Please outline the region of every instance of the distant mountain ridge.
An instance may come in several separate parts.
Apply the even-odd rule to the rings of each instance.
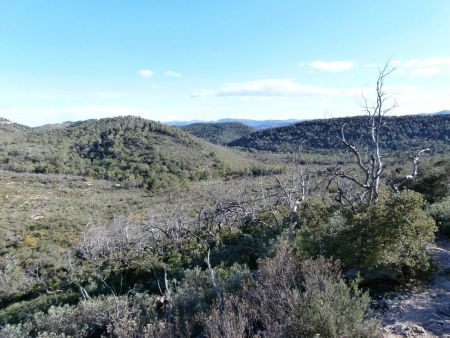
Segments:
[[[249,127],[257,129],[263,129],[272,128],[290,125],[296,123],[303,121],[297,119],[275,120],[261,120],[243,119],[223,118],[225,119],[220,119],[216,121],[195,120],[185,121],[172,121],[164,123],[173,126],[180,127],[195,124],[200,124],[223,123],[231,123],[233,122],[240,123]]]
[[[450,110],[444,110],[434,113],[430,114],[432,115],[448,115],[450,114]]]
[[[234,122],[241,123],[249,127],[257,129],[265,129],[281,127],[287,126],[299,123],[305,121],[309,121],[304,119],[292,119],[278,120],[274,119],[262,120],[247,119],[227,118],[223,118],[218,120],[185,120],[179,120],[164,122],[163,123],[168,125],[178,127],[182,127],[195,124],[210,124],[227,123]],[[444,110],[440,111],[431,113],[415,114],[414,115],[450,115],[450,110]]]

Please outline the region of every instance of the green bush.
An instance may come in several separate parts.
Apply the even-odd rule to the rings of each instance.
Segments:
[[[434,218],[438,227],[440,232],[446,236],[450,236],[450,195],[447,198],[440,202],[435,203],[429,206],[427,210],[429,215]]]
[[[448,174],[450,169],[450,160],[445,159],[424,166],[419,170],[419,174],[412,180],[407,181],[404,185],[408,188],[421,193],[429,203],[434,203],[443,200],[446,196],[450,195],[450,175]]]
[[[345,223],[345,219],[340,211],[327,200],[318,198],[311,198],[302,204],[297,215],[298,230],[294,240],[297,251],[302,255],[309,257],[316,257],[323,255],[332,256],[336,254],[334,246],[336,245],[336,239],[339,233],[343,228]]]
[[[399,193],[382,194],[378,202],[374,204],[364,211],[353,215],[349,220],[351,226],[343,232],[340,239],[342,243],[340,257],[344,263],[370,270],[381,269],[386,269],[405,277],[413,277],[430,269],[430,260],[425,248],[434,241],[434,235],[436,228],[434,220],[428,216],[424,210],[424,202],[422,196],[416,192],[406,190]]]
[[[19,325],[8,325],[0,330],[0,335],[8,337],[94,337],[106,336],[111,337],[138,337],[147,336],[170,337],[171,326],[159,321],[155,306],[157,299],[140,294],[136,294],[132,297],[118,297],[108,296],[83,301],[76,305],[51,306],[47,311],[38,312]]]
[[[298,333],[305,337],[313,337],[317,336],[324,337],[377,337],[376,322],[367,319],[370,300],[369,295],[358,288],[358,280],[354,280],[348,286],[340,276],[340,271],[336,265],[322,258],[315,260],[307,260],[301,263],[301,274],[303,278],[302,287],[304,291],[301,295],[300,301],[295,310],[296,317],[292,324],[290,336],[294,336]]]
[[[51,307],[60,304],[78,302],[78,295],[68,290],[67,292],[49,295],[45,294],[30,300],[19,301],[0,309],[0,324],[10,324],[19,322],[27,319],[34,313],[40,311],[47,311]]]
[[[356,213],[352,213],[348,210],[340,210],[323,201],[313,199],[303,204],[298,215],[300,228],[297,233],[295,240],[295,246],[300,255],[315,257],[322,255],[339,259],[345,267],[368,271],[382,270],[398,277],[413,277],[431,269],[429,256],[425,251],[426,246],[433,242],[436,229],[433,219],[428,216],[424,210],[424,202],[420,194],[412,191],[405,190],[399,193],[382,193],[379,200],[371,206]]]

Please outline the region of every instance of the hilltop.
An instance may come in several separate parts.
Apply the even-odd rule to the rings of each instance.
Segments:
[[[243,124],[238,122],[226,122],[222,123],[196,123],[185,126],[181,126],[180,128],[185,131],[195,136],[206,140],[212,143],[224,145],[242,137],[247,136],[256,131],[256,129]]]
[[[215,124],[219,123],[220,124],[233,122],[242,124],[255,129],[264,129],[290,125],[302,121],[297,119],[277,120],[259,120],[245,119],[241,119],[223,118],[225,119],[220,119],[216,121],[193,120],[189,121],[175,121],[167,122],[168,125],[174,126],[181,127],[194,124],[207,124],[211,123]]]

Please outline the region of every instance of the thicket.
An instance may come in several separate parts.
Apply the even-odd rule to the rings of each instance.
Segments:
[[[369,337],[376,336],[377,326],[370,318],[369,297],[357,287],[361,280],[344,281],[335,259],[340,260],[344,271],[359,270],[363,279],[381,269],[401,283],[417,277],[429,268],[428,255],[422,250],[434,239],[434,222],[426,214],[423,200],[419,193],[408,190],[397,192],[385,189],[377,203],[356,211],[334,201],[332,189],[325,195],[314,193],[299,204],[290,205],[285,194],[289,188],[279,178],[262,186],[263,191],[241,190],[235,193],[218,190],[201,209],[185,209],[175,201],[171,211],[154,212],[137,221],[126,217],[102,225],[94,224],[87,227],[75,247],[64,256],[57,270],[50,270],[44,265],[39,265],[39,270],[17,270],[23,263],[10,256],[3,257],[0,279],[2,308],[0,314],[3,336],[99,336],[124,337],[132,335],[163,336],[194,336],[202,334],[213,337],[239,337],[263,335],[267,337],[289,336]],[[18,281],[30,283],[22,286]]]
[[[430,260],[424,249],[429,244],[433,242],[436,229],[434,220],[427,215],[422,197],[416,192],[406,190],[399,193],[391,193],[385,192],[377,203],[356,212],[339,208],[316,199],[309,200],[301,207],[298,215],[299,229],[296,239],[296,248],[303,255],[316,257],[322,255],[338,259],[348,268],[356,268],[364,273],[377,272],[381,275],[405,282],[430,270]]]

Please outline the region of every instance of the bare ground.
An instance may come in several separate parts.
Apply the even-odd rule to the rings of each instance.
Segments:
[[[385,309],[378,314],[383,324],[383,337],[450,337],[450,240],[436,242],[436,246],[430,247],[429,250],[437,264],[438,268],[429,284],[422,290],[413,289],[406,293],[401,294],[391,298],[383,299],[379,301]]]

